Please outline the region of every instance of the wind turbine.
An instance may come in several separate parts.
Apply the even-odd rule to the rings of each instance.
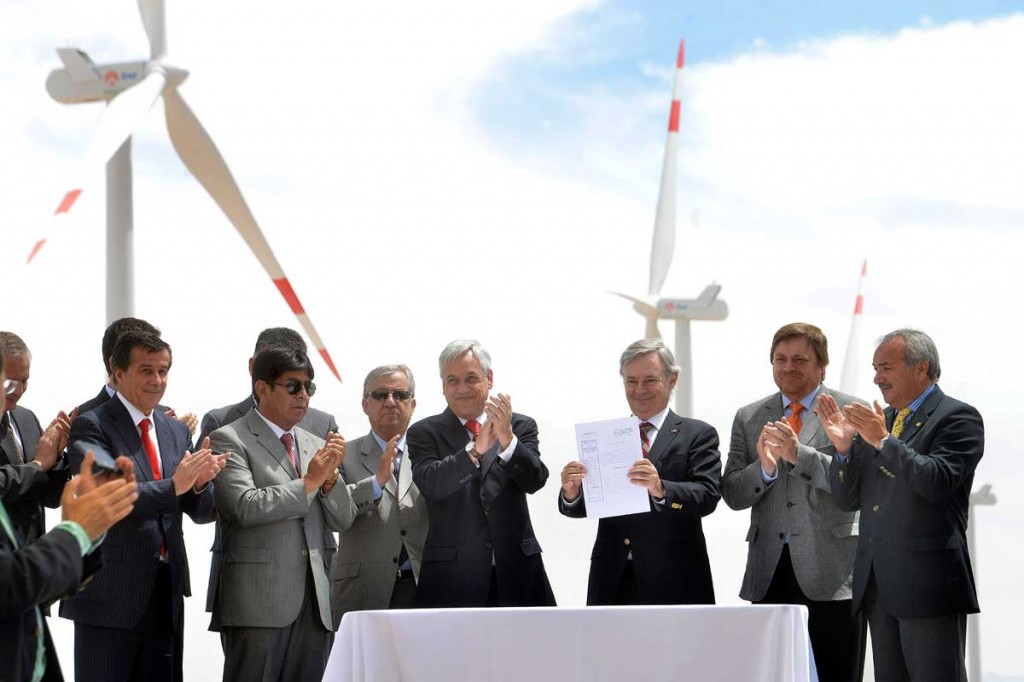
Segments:
[[[647,297],[637,297],[615,292],[619,296],[631,301],[635,311],[646,319],[645,338],[660,338],[658,319],[675,319],[675,357],[681,368],[681,379],[676,388],[676,412],[682,416],[692,416],[693,409],[692,374],[692,356],[690,326],[690,320],[724,320],[728,314],[728,308],[724,300],[717,299],[722,286],[714,283],[705,288],[696,299],[661,298],[661,289],[670,268],[675,249],[676,217],[675,204],[678,139],[684,58],[684,41],[680,40],[677,60],[663,169],[651,249],[649,290]]]
[[[106,163],[107,228],[106,259],[106,314],[108,322],[132,314],[134,306],[133,235],[131,137],[144,120],[158,97],[163,96],[169,137],[182,162],[224,212],[276,286],[334,376],[340,380],[337,369],[255,219],[219,150],[178,91],[188,72],[172,64],[166,57],[165,0],[138,0],[138,4],[150,46],[150,60],[95,65],[85,52],[70,48],[57,50],[65,68],[50,72],[46,85],[50,96],[64,104],[105,101],[107,105],[90,148],[83,177],[86,183],[95,183],[100,165]],[[59,217],[69,213],[85,188],[80,186],[66,192],[54,214]],[[27,260],[30,264],[46,242],[45,235],[35,243]]]
[[[858,288],[842,372],[839,388],[842,392],[854,395],[857,387],[859,359],[858,346],[860,338],[860,323],[863,311],[863,285],[866,274],[866,258],[863,262],[858,284]]]

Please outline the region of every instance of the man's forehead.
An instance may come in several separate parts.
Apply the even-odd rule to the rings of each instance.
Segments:
[[[132,352],[132,360],[131,365],[136,365],[141,367],[154,366],[169,366],[170,362],[169,352],[165,349],[160,351],[152,351],[142,348],[134,348]]]
[[[397,384],[402,385],[408,385],[408,379],[402,372],[396,372],[391,374],[376,378],[371,384],[371,391],[377,388],[389,386]]]

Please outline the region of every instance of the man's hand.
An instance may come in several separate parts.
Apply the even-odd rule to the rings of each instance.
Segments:
[[[849,453],[856,430],[850,421],[846,418],[833,397],[823,393],[818,396],[815,411],[823,426],[827,436],[834,446],[837,452],[845,455]]]
[[[474,442],[474,448],[480,455],[479,459],[473,458],[471,453],[470,458],[479,463],[483,459],[483,455],[491,449],[497,440],[493,430],[494,424],[489,418],[481,427],[480,431]]]
[[[210,464],[200,469],[196,476],[192,489],[194,493],[199,494],[205,491],[207,484],[215,478],[223,469],[226,465],[230,454],[224,454],[218,455],[213,453],[210,449],[210,437],[205,437],[201,448],[190,456],[193,456],[209,452],[211,456]],[[185,456],[189,456],[187,452]]]
[[[665,498],[665,491],[664,486],[654,465],[647,459],[641,459],[636,461],[627,473],[631,483],[645,487],[648,491],[651,497],[659,500]]]
[[[95,541],[112,526],[130,514],[138,495],[137,486],[130,462],[127,462],[127,471],[126,475],[101,483],[91,475],[94,456],[90,450],[84,458],[80,474],[66,484],[61,498],[62,516],[63,520],[76,522],[82,527],[90,539]],[[117,461],[120,469],[126,457],[119,457]]]
[[[346,446],[344,438],[331,432],[324,446],[314,456],[310,461],[303,479],[307,495],[322,487],[325,494],[329,492],[338,479],[338,468],[344,459]]]
[[[763,429],[762,434],[765,440],[765,444],[771,447],[773,456],[779,457],[795,465],[797,460],[798,437],[787,420],[783,419],[778,421],[767,423]]]
[[[41,436],[37,445],[34,460],[41,465],[44,471],[50,471],[57,463],[67,445],[71,423],[77,416],[77,407],[70,416],[61,410]]]
[[[401,434],[395,436],[388,442],[385,450],[381,458],[376,475],[376,479],[379,486],[383,488],[390,479],[393,473],[394,461],[397,455],[397,444],[400,439]]]
[[[586,469],[582,462],[576,461],[571,461],[562,469],[561,476],[562,495],[566,502],[573,502],[579,497],[582,485],[582,481],[586,474]]]
[[[492,432],[499,445],[499,449],[503,451],[508,448],[511,443],[513,436],[511,424],[512,409],[510,396],[499,393],[496,398],[490,396],[484,410],[488,417],[486,424],[491,426]],[[481,453],[487,450],[477,448]]]
[[[843,414],[851,425],[861,436],[863,440],[876,448],[880,448],[882,439],[889,435],[885,422],[884,410],[878,402],[874,400],[874,410],[858,403],[851,403],[843,408]]]
[[[195,431],[199,423],[197,416],[191,412],[181,416],[178,416],[173,408],[171,408],[164,414],[184,424],[189,429],[190,438],[195,435]]]
[[[214,456],[208,448],[194,453],[185,452],[183,457],[176,467],[172,479],[176,495],[180,496],[197,487],[197,481],[201,475],[208,472],[210,468],[218,466],[214,461]]]
[[[772,452],[769,451],[766,441],[766,427],[762,431],[756,444],[757,453],[762,467],[766,475],[773,478],[777,469],[777,459]]]

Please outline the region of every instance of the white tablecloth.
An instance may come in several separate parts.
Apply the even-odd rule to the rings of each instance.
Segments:
[[[593,682],[608,681],[620,682],[678,680],[720,682],[810,682],[816,678],[807,632],[807,610],[801,606],[666,606],[654,607],[520,608],[349,612],[344,617],[333,648],[324,680],[335,682],[407,682],[452,680],[538,682],[542,680]]]

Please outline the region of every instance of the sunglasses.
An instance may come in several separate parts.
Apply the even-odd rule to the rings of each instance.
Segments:
[[[6,379],[4,383],[3,382],[4,395],[10,396],[18,392],[27,382],[27,380],[24,381],[16,379]]]
[[[303,388],[305,388],[307,395],[312,396],[316,393],[316,386],[314,382],[309,380],[302,382],[295,379],[291,379],[286,383],[281,383],[273,382],[272,385],[286,388],[288,394],[293,396],[298,395]]]
[[[396,402],[404,402],[413,397],[412,391],[406,390],[394,390],[378,389],[369,393],[368,396],[378,402],[383,402],[387,400],[389,396],[393,396]]]

